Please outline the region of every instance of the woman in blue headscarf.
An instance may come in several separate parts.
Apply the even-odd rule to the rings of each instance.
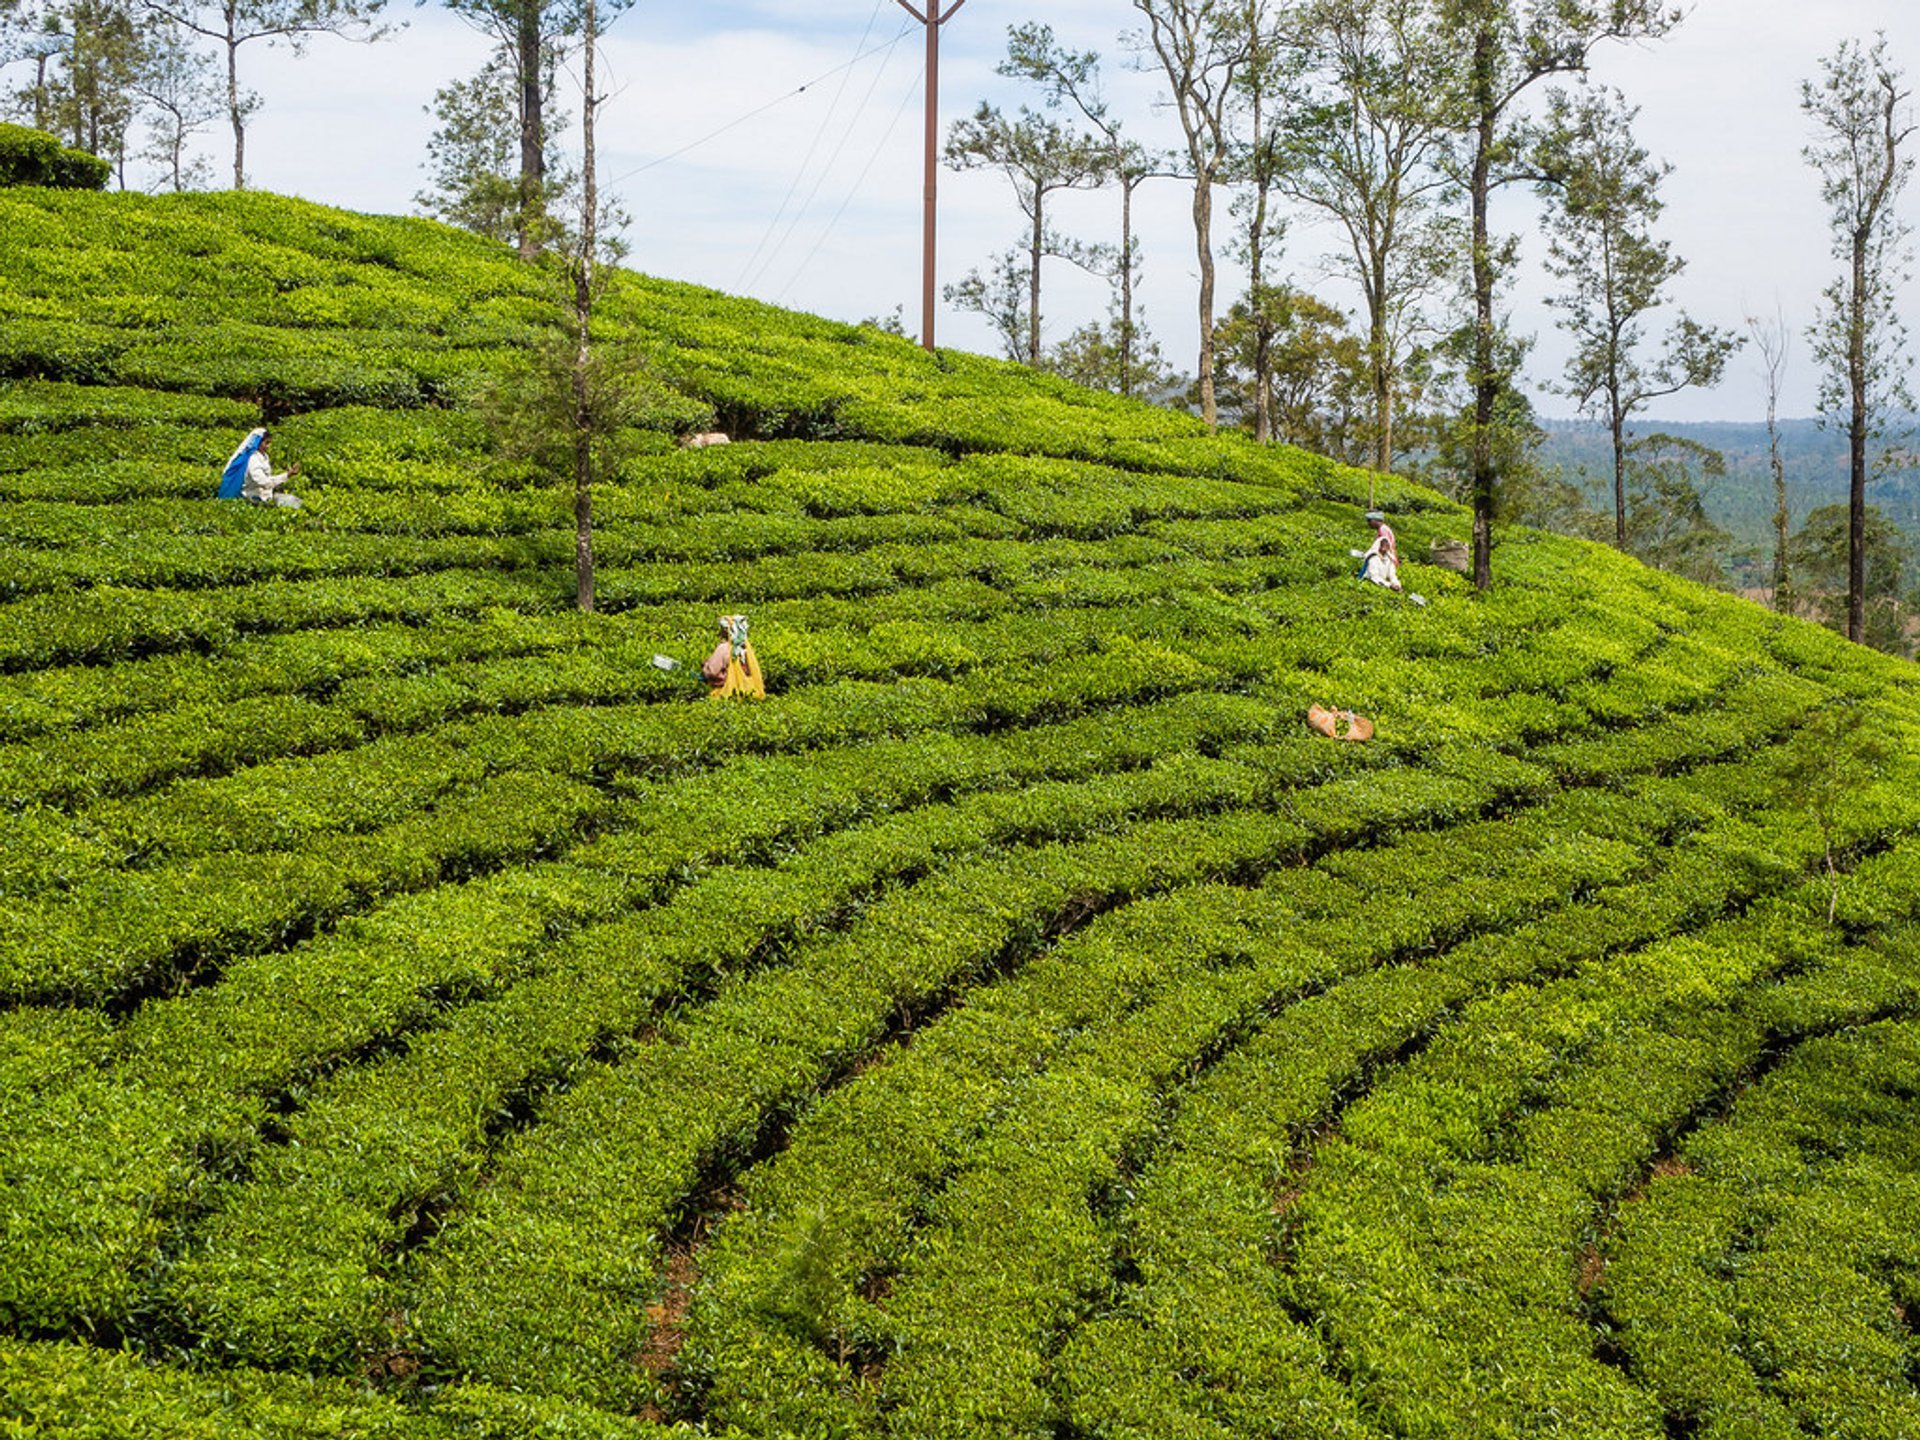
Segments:
[[[242,498],[256,504],[298,509],[302,504],[296,496],[279,493],[279,487],[299,471],[297,463],[281,474],[273,472],[269,456],[270,434],[264,427],[250,432],[223,468],[218,498]]]

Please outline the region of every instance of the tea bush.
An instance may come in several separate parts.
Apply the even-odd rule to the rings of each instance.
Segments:
[[[639,274],[615,276],[598,322],[664,396],[593,499],[600,610],[573,611],[569,482],[499,453],[475,401],[555,319],[555,277],[472,235],[252,193],[150,197],[15,187],[0,195],[0,1428],[19,1435],[993,1437],[1902,1436],[1916,1431],[1914,1031],[1920,1020],[1920,693],[1912,667],[1582,543],[1502,527],[1490,593],[1410,558],[1423,608],[1352,579],[1361,501],[1382,499],[1411,558],[1466,526],[1444,497],[1006,365]],[[1822,819],[1790,783],[1806,720],[1845,702],[1887,743],[1845,774],[1843,814]],[[213,500],[224,459],[260,423],[300,468],[297,514]],[[695,673],[720,615],[744,609],[771,686],[762,704],[707,703]],[[1360,710],[1378,727],[1365,745],[1326,740],[1302,723],[1312,704]],[[682,450],[674,432],[714,426],[734,444]]]
[[[56,137],[39,130],[12,124],[0,124],[0,186],[37,186],[102,191],[113,173],[109,162],[82,150],[64,146]]]

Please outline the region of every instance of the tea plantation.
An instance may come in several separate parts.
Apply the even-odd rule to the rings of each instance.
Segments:
[[[362,217],[259,194],[159,198],[11,190],[0,201],[0,1435],[28,1437],[1098,1437],[1102,1440],[1920,1437],[1920,671],[1590,545],[1504,532],[1491,594],[1412,562],[1424,609],[1352,579],[1367,477],[996,363],[632,275],[606,303],[607,330],[668,385],[638,455],[596,493],[600,613],[573,611],[571,500],[563,483],[502,462],[470,402],[542,326],[549,283],[490,246],[425,222]],[[220,464],[265,412],[306,507],[295,514],[211,499]],[[689,675],[732,610],[748,612],[772,693],[762,704],[709,703]],[[1436,494],[1382,482],[1410,561],[1467,522]],[[1315,702],[1373,716],[1371,743],[1322,739],[1302,720]],[[687,451],[672,436],[714,425],[738,443]]]

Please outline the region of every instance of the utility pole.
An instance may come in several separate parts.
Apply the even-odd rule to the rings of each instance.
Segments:
[[[938,77],[940,29],[966,1],[955,0],[942,11],[941,0],[923,0],[924,10],[907,0],[897,0],[901,7],[925,26],[927,34],[924,203],[923,232],[923,313],[922,344],[929,351],[934,350],[936,245],[936,202],[938,167]]]

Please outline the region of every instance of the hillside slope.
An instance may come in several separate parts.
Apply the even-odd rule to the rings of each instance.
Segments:
[[[540,323],[543,282],[492,247],[424,222],[366,218],[261,195],[160,198],[0,192],[0,1130],[0,1421],[20,1436],[1473,1436],[1920,1434],[1920,923],[1920,697],[1914,669],[1582,543],[1503,533],[1490,595],[1416,563],[1424,610],[1352,580],[1366,477],[1001,365],[663,282],[628,276],[608,316],[674,389],[662,426],[730,429],[743,443],[683,452],[663,430],[596,498],[602,614],[572,614],[570,498],[496,460],[466,403]],[[294,515],[209,499],[219,464],[265,411],[307,506]],[[760,705],[707,703],[685,677],[731,610],[747,611],[772,690]],[[1825,831],[1802,765],[1840,715],[1864,715],[1888,756],[1826,744],[1844,800]],[[1409,557],[1467,522],[1434,494],[1382,481]],[[1323,740],[1301,718],[1316,701],[1373,715],[1373,743]]]

